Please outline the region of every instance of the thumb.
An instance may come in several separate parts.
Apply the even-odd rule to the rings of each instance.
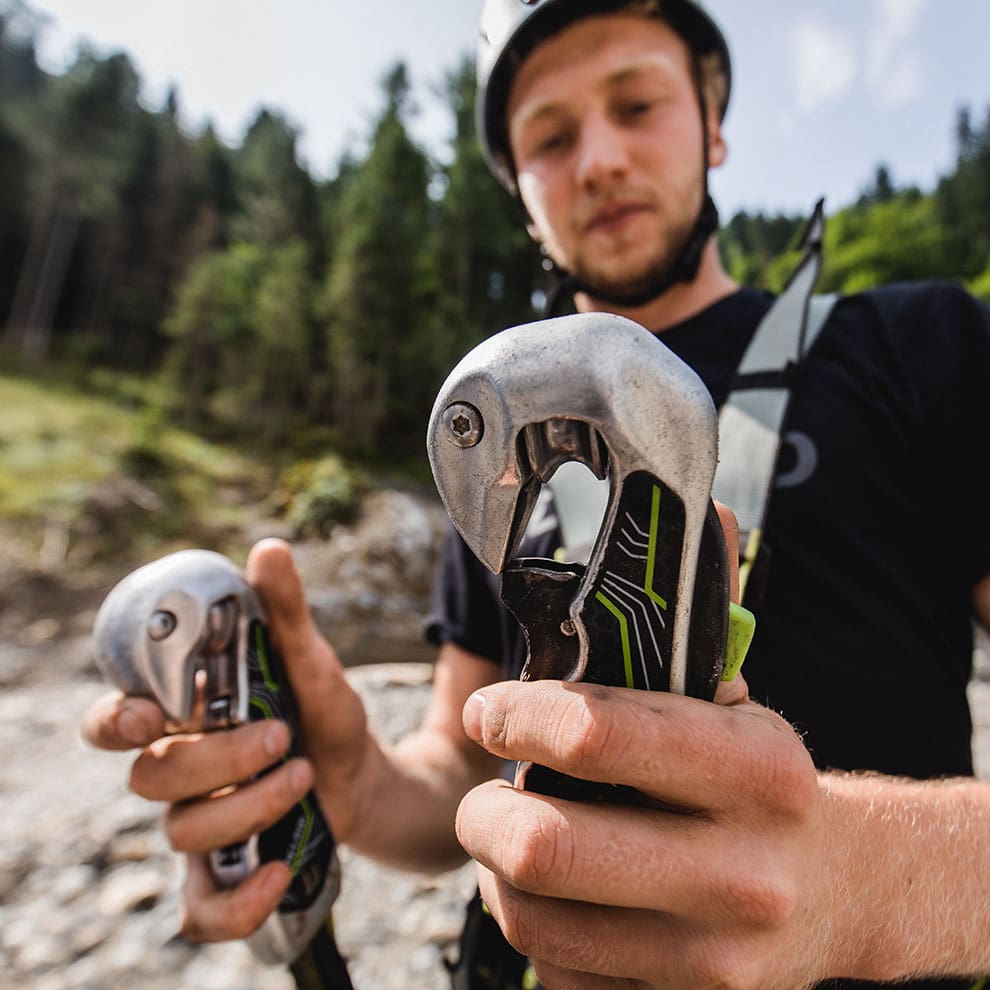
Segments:
[[[731,508],[720,502],[714,502],[715,506],[723,531],[726,544],[730,573],[730,600],[739,604],[740,598],[739,565],[739,528],[737,519]]]
[[[301,581],[293,561],[290,547],[284,540],[266,539],[251,548],[246,567],[247,578],[258,594],[265,610],[274,646],[282,657],[294,694],[303,732],[311,754],[320,745],[334,746],[346,742],[349,732],[364,728],[363,707],[344,677],[342,666],[334,650],[320,633],[312,619]],[[357,711],[349,718],[348,711],[356,707]]]
[[[715,506],[721,523],[726,543],[730,572],[730,600],[738,604],[740,600],[739,557],[739,528],[737,518],[730,508],[722,503],[716,501]],[[723,705],[738,705],[749,701],[748,685],[740,672],[730,681],[719,682],[714,701]]]
[[[300,687],[307,686],[308,679],[321,677],[328,668],[339,669],[340,665],[335,652],[320,634],[313,622],[300,578],[294,564],[290,546],[283,540],[269,538],[258,543],[251,549],[246,566],[246,576],[262,601],[273,638],[283,656],[294,684],[298,681]]]

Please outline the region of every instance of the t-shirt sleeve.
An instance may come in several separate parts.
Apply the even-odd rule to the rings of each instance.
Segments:
[[[426,638],[436,645],[451,642],[472,653],[501,664],[503,660],[504,613],[498,600],[494,580],[486,569],[471,552],[452,525],[448,524],[441,545],[430,611],[424,623]]]

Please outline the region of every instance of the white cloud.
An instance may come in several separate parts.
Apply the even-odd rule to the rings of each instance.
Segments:
[[[792,54],[795,64],[796,100],[798,111],[807,112],[846,95],[851,90],[856,74],[855,46],[852,37],[811,16],[805,16],[791,34]]]
[[[876,0],[877,20],[868,44],[867,59],[867,76],[875,98],[881,106],[894,108],[907,105],[922,92],[924,85],[924,61],[917,41],[922,16],[932,0]]]

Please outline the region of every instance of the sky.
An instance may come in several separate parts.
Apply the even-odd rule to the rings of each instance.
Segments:
[[[712,176],[712,189],[724,218],[742,209],[803,214],[823,195],[830,211],[851,203],[871,181],[879,164],[887,165],[897,185],[916,184],[927,191],[954,166],[955,125],[960,107],[968,106],[980,124],[990,108],[990,61],[985,50],[990,34],[989,0],[709,0],[707,7],[720,24],[732,49],[734,82],[725,131],[729,145],[729,162]],[[419,110],[411,125],[414,135],[435,157],[443,159],[452,124],[437,94],[446,73],[472,52],[482,0],[213,0],[28,0],[29,7],[48,16],[38,54],[49,71],[63,71],[84,39],[101,54],[122,50],[130,55],[144,82],[143,98],[149,107],[159,109],[170,86],[178,89],[182,119],[189,130],[200,129],[209,118],[222,138],[236,144],[260,106],[280,110],[299,131],[301,158],[315,176],[331,175],[344,149],[360,150],[381,104],[380,81],[399,59],[408,65]]]

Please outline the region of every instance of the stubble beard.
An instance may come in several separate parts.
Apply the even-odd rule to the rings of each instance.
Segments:
[[[649,295],[653,287],[657,288],[657,296],[669,284],[669,280],[694,230],[696,217],[677,217],[677,222],[668,224],[666,230],[657,231],[655,245],[643,258],[624,261],[618,258],[601,262],[579,251],[570,270],[586,293],[593,298],[618,302],[625,300],[637,300]]]

